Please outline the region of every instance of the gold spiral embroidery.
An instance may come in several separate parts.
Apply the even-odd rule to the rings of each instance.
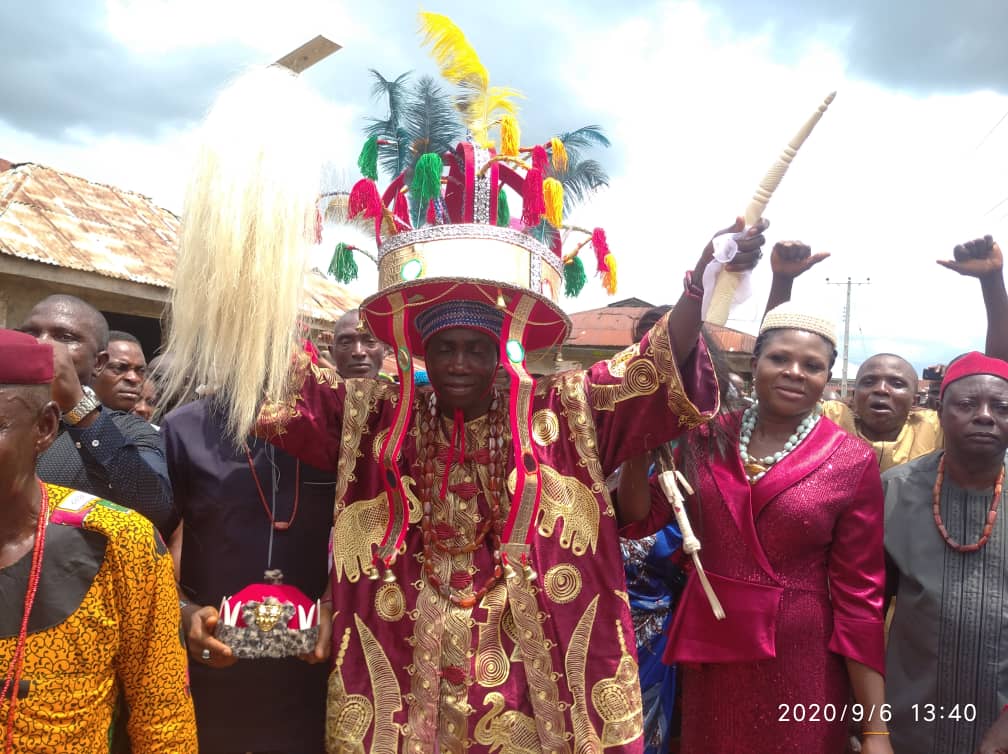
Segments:
[[[378,615],[384,620],[390,622],[395,622],[401,619],[405,613],[405,597],[401,588],[397,583],[389,583],[381,586],[377,591],[375,598],[375,608]]]
[[[576,566],[569,564],[559,564],[547,570],[544,580],[544,584],[547,595],[551,601],[557,604],[566,604],[577,598],[582,588],[582,577]]]
[[[654,364],[648,359],[637,358],[628,364],[620,383],[609,385],[593,385],[591,391],[591,398],[594,408],[604,411],[614,411],[617,404],[623,401],[653,394],[658,390],[660,379],[659,374]]]
[[[482,652],[477,655],[475,666],[475,678],[481,687],[495,687],[504,683],[508,679],[510,667],[507,655],[500,651],[493,652]]]
[[[381,451],[390,429],[387,427],[382,429],[376,434],[372,444],[372,455],[375,462],[379,462],[381,459]]]
[[[657,370],[651,361],[638,359],[630,363],[625,370],[624,383],[632,394],[647,395],[656,391],[659,383]]]
[[[531,420],[532,432],[534,441],[539,445],[545,447],[555,442],[559,438],[560,430],[558,417],[555,412],[550,409],[540,409],[534,413]]]
[[[502,685],[508,678],[510,670],[508,655],[503,650],[501,633],[504,616],[510,614],[506,602],[507,598],[506,589],[503,583],[498,582],[481,600],[480,607],[487,611],[487,621],[478,624],[478,641],[475,662],[475,682],[485,689]]]

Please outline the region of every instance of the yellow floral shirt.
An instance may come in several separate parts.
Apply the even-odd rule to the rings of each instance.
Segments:
[[[179,611],[171,558],[148,520],[136,513],[85,494],[47,484],[51,510],[38,595],[32,611],[14,727],[13,751],[94,754],[109,750],[109,734],[117,698],[121,689],[129,709],[128,729],[134,754],[183,754],[197,751],[194,711],[189,693],[185,652],[181,641]],[[14,653],[31,552],[19,561],[0,571],[0,604],[18,605],[17,614],[0,619],[0,667],[7,668]],[[6,721],[10,702],[0,699],[0,720]]]

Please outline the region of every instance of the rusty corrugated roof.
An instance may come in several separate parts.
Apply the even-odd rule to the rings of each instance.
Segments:
[[[350,290],[330,280],[318,270],[310,270],[304,277],[305,295],[302,304],[302,310],[311,317],[315,319],[332,323],[348,310],[358,307],[362,299],[349,291]]]
[[[173,213],[156,205],[150,198],[115,187],[97,183],[38,164],[24,163],[0,172],[0,253],[36,262],[164,288],[170,288],[173,276],[180,221]],[[343,312],[358,305],[361,299],[314,270],[305,277],[305,313],[313,319],[332,322]]]
[[[714,324],[706,323],[704,326],[708,334],[723,351],[738,352],[752,354],[756,338],[751,334]]]
[[[604,307],[596,309],[570,314],[572,325],[571,333],[565,344],[573,346],[608,347],[619,349],[630,345],[633,341],[633,333],[634,327],[639,318],[653,307]]]
[[[610,306],[571,314],[572,327],[571,334],[564,345],[585,347],[621,349],[633,343],[633,332],[638,321],[651,307]],[[751,353],[755,342],[755,336],[726,327],[706,323],[705,328],[718,346],[724,351]]]

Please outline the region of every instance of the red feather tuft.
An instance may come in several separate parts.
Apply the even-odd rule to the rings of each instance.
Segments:
[[[437,217],[434,200],[429,200],[426,215],[426,223],[429,225],[437,224]]]
[[[542,145],[536,145],[532,150],[532,168],[545,175],[548,169],[549,161],[548,155],[545,149]]]
[[[609,268],[605,261],[605,257],[610,253],[606,237],[605,232],[602,228],[594,228],[591,241],[597,260],[597,272],[603,274],[609,271]]]
[[[543,172],[535,168],[531,168],[525,176],[523,188],[523,200],[522,221],[527,226],[538,226],[545,211],[545,202],[543,190]]]
[[[362,214],[367,218],[374,219],[376,243],[380,246],[381,242],[382,201],[376,183],[366,178],[358,181],[352,188],[348,200],[348,213],[350,217],[354,218]]]
[[[394,215],[396,219],[397,230],[404,230],[412,228],[410,219],[408,201],[405,193],[401,191],[397,193],[394,204]]]
[[[322,244],[323,220],[321,212],[316,206],[315,219],[315,244]]]
[[[350,217],[354,218],[361,214],[368,218],[380,217],[381,211],[381,199],[376,184],[369,179],[361,179],[352,187],[348,201],[348,213]]]

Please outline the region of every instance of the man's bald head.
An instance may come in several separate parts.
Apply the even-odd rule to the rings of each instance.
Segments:
[[[908,379],[912,381],[914,392],[916,392],[917,382],[917,377],[915,369],[912,364],[903,357],[892,353],[879,353],[870,357],[859,367],[857,375],[859,377],[865,372],[876,367],[880,361],[884,361],[894,366],[898,365]]]
[[[38,456],[50,447],[57,434],[60,424],[60,411],[50,397],[50,386],[46,384],[0,384],[0,425],[5,429],[0,434],[0,457],[3,461],[0,465],[0,492],[6,505],[22,486],[25,479],[33,478]]]
[[[22,404],[27,411],[33,416],[38,415],[51,400],[51,388],[50,384],[36,385],[6,384],[0,384],[0,393],[3,397],[15,400]]]
[[[348,327],[356,328],[360,319],[360,313],[359,309],[351,309],[347,311],[336,320],[334,330],[339,331]]]
[[[94,337],[99,351],[105,350],[108,344],[110,331],[107,320],[99,310],[87,302],[75,296],[67,294],[54,294],[43,299],[34,306],[32,311],[54,309],[69,311]]]
[[[104,316],[93,306],[73,295],[57,294],[46,298],[35,305],[19,329],[43,341],[59,342],[66,346],[74,363],[81,385],[90,385],[94,371],[103,364],[108,343],[109,329]]]
[[[904,358],[892,353],[879,353],[867,359],[858,370],[854,391],[854,410],[859,420],[859,428],[862,435],[870,441],[894,441],[906,422],[916,397],[917,387],[917,377],[913,366]]]

